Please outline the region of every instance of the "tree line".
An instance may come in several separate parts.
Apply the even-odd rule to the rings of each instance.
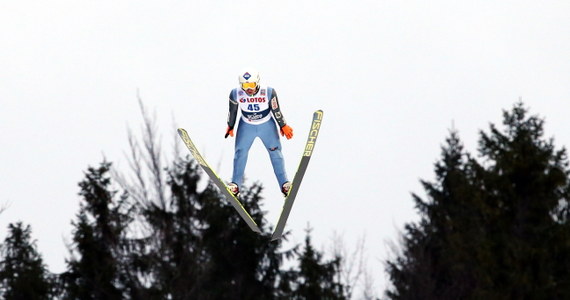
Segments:
[[[164,165],[155,121],[149,116],[141,102],[144,120],[142,140],[129,133],[130,150],[129,161],[130,171],[126,173],[115,170],[110,162],[104,161],[95,167],[88,167],[79,183],[79,210],[73,220],[69,256],[66,260],[66,271],[60,274],[51,274],[45,265],[32,237],[32,228],[22,222],[9,224],[7,238],[0,244],[0,299],[281,299],[350,299],[353,282],[343,280],[344,258],[337,254],[328,258],[313,245],[309,229],[304,242],[285,250],[282,242],[270,242],[272,227],[268,223],[261,208],[263,187],[255,182],[241,192],[242,203],[263,231],[263,235],[254,234],[243,222],[233,208],[212,184],[200,189],[199,184],[209,180],[202,175],[200,167],[188,154],[178,154],[170,164]]]
[[[31,227],[20,222],[8,225],[8,235],[1,245],[0,280],[0,296],[4,299],[353,299],[354,276],[345,276],[348,258],[338,251],[329,259],[313,245],[309,230],[303,243],[285,250],[281,243],[268,242],[271,229],[260,207],[263,187],[255,183],[243,191],[243,203],[264,233],[261,237],[253,234],[211,184],[200,190],[199,184],[203,179],[199,167],[190,157],[180,155],[167,167],[162,166],[160,149],[153,121],[145,117],[145,137],[140,145],[130,137],[132,177],[113,173],[109,161],[87,169],[85,177],[79,184],[80,208],[73,222],[72,242],[66,272],[52,275],[46,268],[31,236]],[[399,240],[393,243],[393,255],[384,262],[389,281],[383,295],[384,299],[570,299],[570,172],[566,149],[555,147],[554,138],[544,138],[544,119],[530,113],[520,101],[503,113],[503,127],[491,124],[488,131],[481,131],[476,156],[465,150],[457,131],[452,129],[434,166],[435,180],[421,180],[425,195],[412,194],[420,220],[405,224]],[[368,289],[358,299],[378,299]]]
[[[396,256],[385,264],[392,285],[385,294],[390,299],[563,299],[570,299],[570,192],[568,158],[565,148],[556,149],[553,138],[544,138],[544,119],[530,113],[520,101],[511,110],[503,112],[503,129],[491,124],[489,130],[480,132],[477,157],[465,150],[457,132],[452,130],[443,147],[439,161],[435,165],[435,181],[422,181],[426,197],[412,196],[421,219],[417,222],[406,224],[401,241],[395,249]]]

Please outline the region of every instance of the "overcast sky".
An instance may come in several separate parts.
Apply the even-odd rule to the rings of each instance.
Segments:
[[[385,242],[395,240],[404,223],[418,219],[410,193],[424,194],[419,179],[433,180],[433,164],[439,159],[440,148],[453,125],[458,131],[468,151],[475,153],[479,130],[487,130],[490,123],[501,123],[503,109],[509,109],[521,98],[532,113],[546,118],[546,137],[554,137],[557,147],[570,145],[568,118],[570,107],[570,1],[375,1],[371,0],[205,1],[52,1],[0,1],[0,204],[7,208],[0,216],[0,238],[4,240],[7,223],[21,221],[31,225],[40,252],[52,273],[65,270],[66,249],[80,201],[78,184],[88,166],[97,166],[105,157],[120,170],[126,170],[127,126],[137,130],[142,123],[137,101],[137,90],[148,109],[156,111],[166,158],[175,147],[174,124],[187,129],[204,155],[223,178],[231,179],[234,139],[224,139],[229,91],[237,85],[237,74],[243,67],[252,66],[261,71],[262,83],[276,88],[285,117],[296,132],[293,140],[282,140],[287,170],[291,179],[299,162],[313,110],[325,110],[320,137],[288,223],[293,243],[303,242],[307,225],[311,225],[316,246],[328,248],[334,232],[343,235],[348,247],[365,234],[370,271],[375,274],[378,294],[386,287],[383,261],[390,255]],[[265,207],[270,221],[275,223],[283,203],[265,150],[259,140],[252,148],[246,172],[248,183],[259,181],[265,185]]]

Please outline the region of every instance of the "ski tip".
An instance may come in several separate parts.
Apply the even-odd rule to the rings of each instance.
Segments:
[[[313,117],[314,121],[316,119],[321,120],[323,117],[323,110],[318,110],[314,112]]]

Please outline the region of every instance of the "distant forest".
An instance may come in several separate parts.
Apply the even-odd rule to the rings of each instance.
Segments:
[[[9,224],[5,240],[0,243],[0,299],[331,299],[570,299],[570,172],[566,149],[554,146],[554,139],[544,137],[544,119],[530,113],[521,101],[503,112],[503,123],[480,131],[476,155],[465,151],[457,130],[452,129],[442,145],[441,156],[434,166],[435,180],[421,182],[426,196],[411,195],[420,219],[405,225],[398,240],[392,243],[392,256],[383,263],[390,282],[380,296],[374,289],[363,255],[365,244],[363,240],[349,250],[340,240],[330,253],[324,253],[314,246],[309,227],[303,243],[284,249],[282,242],[270,242],[272,229],[260,207],[263,200],[263,186],[254,183],[241,191],[243,205],[261,228],[263,235],[254,234],[212,184],[199,188],[208,179],[189,154],[181,153],[168,163],[163,162],[155,123],[140,103],[144,118],[142,139],[129,136],[130,152],[130,170],[115,170],[108,160],[87,168],[79,185],[79,212],[72,218],[73,231],[64,273],[54,274],[47,269],[33,239],[32,228],[23,221]]]

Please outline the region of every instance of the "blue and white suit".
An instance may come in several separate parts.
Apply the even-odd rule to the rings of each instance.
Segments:
[[[259,137],[267,150],[278,182],[280,187],[288,180],[284,165],[284,162],[277,124],[281,128],[287,124],[281,112],[276,92],[273,88],[269,87],[260,86],[256,94],[250,96],[240,88],[236,88],[231,91],[229,98],[229,105],[228,124],[229,128],[233,129],[237,120],[239,110],[241,116],[236,134],[234,162],[232,181],[240,187],[243,183],[243,178],[250,148],[255,139]]]

